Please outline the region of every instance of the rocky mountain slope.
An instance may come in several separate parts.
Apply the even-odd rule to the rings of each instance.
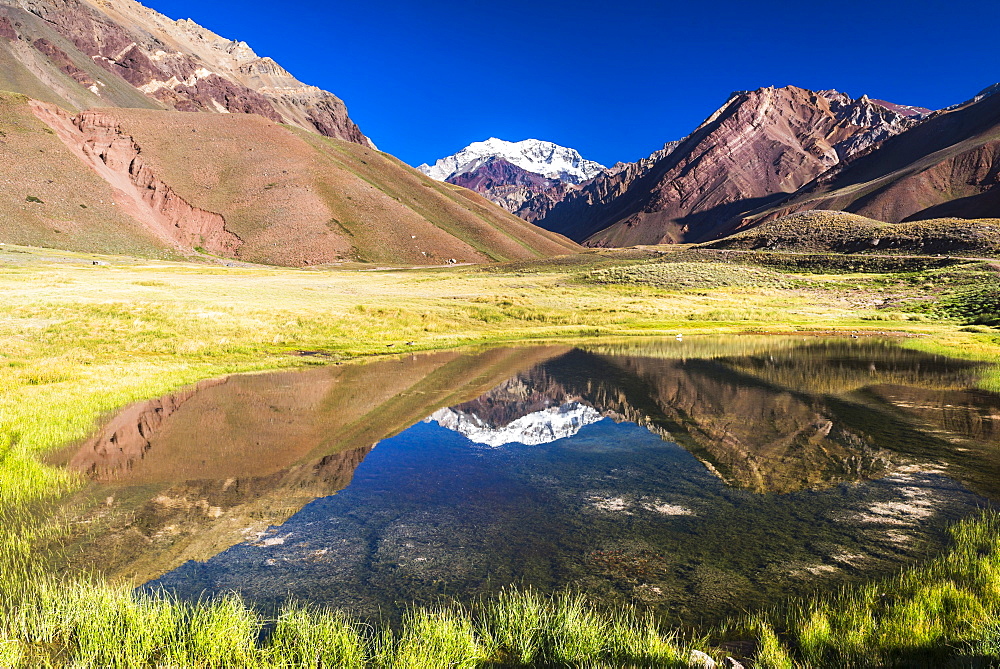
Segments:
[[[75,111],[96,107],[143,108],[209,112],[251,114],[366,146],[373,146],[348,115],[344,103],[332,94],[299,81],[272,59],[257,56],[246,43],[223,38],[187,19],[174,21],[132,0],[0,0],[0,90],[18,92]]]
[[[433,165],[422,164],[418,169],[437,180],[459,185],[479,193],[508,210],[515,212],[527,201],[537,196],[543,201],[556,201],[579,185],[602,173],[604,167],[598,163],[584,159],[576,150],[534,139],[512,142],[491,138],[483,142],[475,142],[457,153],[440,159]]]
[[[876,151],[827,172],[795,193],[730,224],[732,229],[739,229],[791,213],[808,210],[843,210],[889,223],[951,217],[974,219],[1000,216],[1000,95],[995,94],[1000,86],[993,86],[966,103],[938,112],[913,129],[887,141]]]
[[[558,231],[590,246],[618,246],[695,241],[714,238],[722,231],[724,222],[798,190],[824,172],[874,150],[884,141],[917,125],[920,112],[905,109],[905,115],[865,97],[856,100],[836,91],[816,92],[790,86],[736,93],[687,138],[644,161],[607,171],[555,203],[544,203],[535,210],[529,201],[518,212],[547,229]]]
[[[350,260],[399,264],[435,264],[535,257],[570,252],[578,247],[569,240],[526,223],[466,189],[434,181],[388,155],[358,143],[327,137],[278,123],[258,114],[191,114],[174,111],[105,108],[71,114],[54,105],[13,94],[0,94],[0,183],[8,197],[0,198],[0,242],[168,258],[200,253],[279,265],[310,265]]]

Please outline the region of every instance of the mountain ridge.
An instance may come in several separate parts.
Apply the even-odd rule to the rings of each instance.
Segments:
[[[344,102],[331,93],[302,83],[272,59],[259,57],[245,42],[223,38],[189,19],[173,20],[133,0],[0,0],[0,89],[21,93],[75,112],[94,107],[147,108],[220,113],[249,113],[374,148],[373,144],[349,117]]]
[[[677,146],[636,168],[602,174],[539,214],[524,216],[545,228],[563,233],[590,246],[617,246],[698,241],[712,237],[718,222],[757,208],[784,193],[791,193],[837,164],[848,161],[920,122],[864,98],[855,99],[836,91],[812,91],[792,86],[736,92]]]

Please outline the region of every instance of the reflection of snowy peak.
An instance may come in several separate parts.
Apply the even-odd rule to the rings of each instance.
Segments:
[[[473,442],[496,447],[511,443],[519,443],[527,445],[539,445],[575,435],[583,427],[601,420],[602,415],[592,407],[579,402],[571,401],[556,407],[547,408],[528,414],[500,427],[494,427],[474,414],[449,408],[440,409],[428,418],[427,422],[435,421],[441,426],[464,435]]]

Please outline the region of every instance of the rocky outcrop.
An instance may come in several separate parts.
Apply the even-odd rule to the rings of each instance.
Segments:
[[[8,16],[0,16],[0,37],[1,37],[9,41],[15,41],[19,37],[17,32],[10,20]]]
[[[222,215],[193,206],[178,195],[147,166],[134,139],[122,131],[113,115],[104,111],[88,111],[71,118],[59,108],[35,102],[31,107],[38,117],[52,127],[70,150],[87,162],[115,189],[119,205],[156,235],[176,248],[184,250],[204,250],[217,255],[233,256],[243,241],[228,229]]]
[[[60,70],[73,78],[76,82],[85,87],[89,88],[96,85],[96,81],[88,74],[83,70],[74,64],[66,52],[61,49],[49,40],[44,38],[40,38],[33,43],[34,48],[49,59]]]
[[[727,228],[726,222],[795,190],[837,165],[856,159],[888,138],[913,126],[917,121],[864,98],[854,100],[836,91],[815,92],[791,86],[736,93],[682,143],[634,166],[608,171],[564,198],[543,215],[532,218],[537,224],[592,246],[617,246],[698,241],[714,238]]]
[[[106,106],[162,106],[175,110],[252,114],[367,146],[374,146],[349,118],[344,103],[335,96],[316,87],[305,85],[269,58],[258,57],[246,43],[225,39],[188,20],[174,21],[132,0],[0,0],[0,33],[9,40],[20,39],[11,21],[20,26],[21,39],[29,40],[55,69],[68,73],[89,95],[65,86],[58,78],[45,77],[54,94],[88,107],[95,96]],[[44,63],[31,62],[21,49],[10,52],[32,70],[44,69]],[[92,70],[95,65],[105,73],[97,78]],[[130,95],[120,91],[125,85],[133,89]],[[145,104],[136,103],[144,96]]]

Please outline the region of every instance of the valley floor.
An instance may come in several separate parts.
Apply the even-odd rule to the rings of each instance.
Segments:
[[[0,245],[0,473],[0,574],[0,590],[8,612],[0,629],[0,664],[101,662],[79,645],[82,632],[37,632],[63,613],[47,612],[29,625],[12,613],[57,600],[83,608],[102,598],[106,606],[132,606],[144,616],[160,610],[148,603],[121,604],[132,596],[110,587],[50,581],[32,548],[59,535],[61,521],[45,512],[48,505],[82,484],[73,474],[43,464],[38,456],[87,435],[103,415],[136,400],[155,397],[198,380],[230,373],[322,364],[359,357],[527,339],[754,332],[871,334],[890,333],[905,338],[905,345],[955,356],[1000,362],[1000,334],[992,327],[996,322],[1000,280],[991,262],[970,260],[748,253],[735,260],[724,252],[656,248],[589,252],[542,261],[435,269],[294,269],[220,266],[91,255]],[[970,548],[959,541],[956,551],[985,550],[981,558],[965,556],[967,569],[958,574],[955,560],[908,581],[919,607],[895,627],[920,619],[919,599],[944,610],[975,600],[976,620],[936,614],[939,625],[925,635],[925,650],[985,639],[965,633],[998,607],[1000,585],[988,595],[998,535],[997,520],[987,517],[963,530]],[[791,666],[793,655],[806,664],[864,665],[864,652],[878,653],[887,662],[904,657],[889,632],[877,632],[841,653],[832,637],[851,626],[834,598],[791,621],[735,621],[733,629],[752,629],[758,666]],[[465,613],[416,614],[394,647],[402,659],[407,634],[475,636]],[[535,607],[552,621],[591,614],[569,602],[510,601],[509,607]],[[682,658],[676,647],[636,621],[620,623],[638,635],[630,643],[661,643],[661,658]],[[613,661],[607,655],[556,655],[546,661]],[[476,643],[478,650],[461,667],[493,663]],[[660,666],[659,660],[629,651],[632,664]],[[966,593],[960,578],[975,576],[979,595]],[[326,624],[299,612],[304,631]],[[988,389],[1000,389],[1000,375],[983,380]],[[381,659],[382,664],[411,667],[401,659]],[[139,662],[158,662],[155,647]],[[176,615],[216,615],[207,609]],[[227,660],[197,659],[212,667]]]

